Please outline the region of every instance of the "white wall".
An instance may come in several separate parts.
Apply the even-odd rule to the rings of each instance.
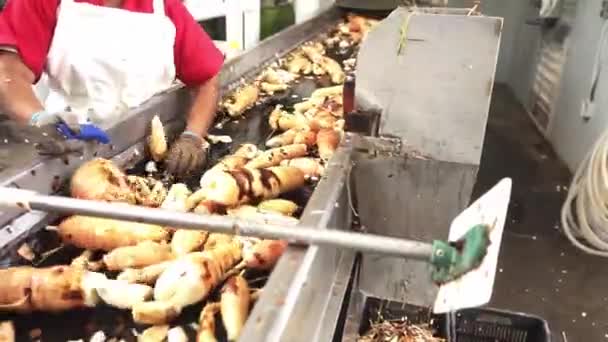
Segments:
[[[324,10],[330,7],[334,2],[333,0],[293,0],[294,5],[295,17],[296,24],[307,20],[313,17]]]
[[[569,51],[564,70],[561,90],[556,109],[554,125],[550,137],[552,143],[558,154],[572,170],[576,168],[595,141],[604,130],[608,128],[608,70],[603,71],[596,93],[597,108],[589,121],[585,122],[580,115],[582,101],[588,94],[590,86],[593,64],[598,46],[602,21],[599,16],[602,0],[580,0],[573,30],[571,34]]]
[[[522,31],[535,30],[535,28],[527,26],[523,23],[529,14],[525,12],[529,9],[529,0],[483,0],[481,10],[484,15],[501,17],[504,19],[500,50],[496,74],[496,82],[509,83],[512,81],[513,75],[511,71],[513,63],[521,63],[523,59],[521,55],[527,53],[520,49],[522,39],[525,41],[531,38],[527,32]],[[449,7],[461,7],[470,4],[471,0],[449,0]]]
[[[507,2],[517,2],[519,5],[512,13],[510,17],[511,20],[509,28],[514,31],[511,45],[508,48],[512,50],[509,57],[507,75],[504,82],[508,84],[514,93],[517,99],[523,104],[527,104],[531,102],[531,90],[533,85],[535,70],[536,72],[537,55],[540,48],[541,31],[539,27],[527,24],[525,20],[535,18],[538,14],[538,9],[531,6],[529,0],[510,0]]]

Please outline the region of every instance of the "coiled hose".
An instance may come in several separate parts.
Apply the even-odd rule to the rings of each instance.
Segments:
[[[595,255],[608,257],[608,129],[594,145],[578,168],[569,189],[568,195],[561,211],[562,230],[575,246],[587,253]],[[598,82],[605,65],[608,61],[605,56],[605,49],[608,39],[608,21],[605,21],[602,26],[599,42],[599,47],[596,52],[588,98],[584,99],[584,117],[590,117],[595,109],[596,93]]]
[[[577,247],[587,253],[595,255],[608,257],[608,131],[606,131],[595,144],[577,170],[570,186],[566,200],[561,211],[562,229],[571,242]]]

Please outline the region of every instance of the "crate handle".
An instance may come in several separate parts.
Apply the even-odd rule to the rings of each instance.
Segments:
[[[474,319],[476,322],[480,322],[496,324],[510,326],[514,325],[512,319],[507,317],[501,316],[497,314],[487,313],[482,313]]]

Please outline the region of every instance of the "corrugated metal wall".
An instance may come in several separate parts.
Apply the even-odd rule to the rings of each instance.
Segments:
[[[541,46],[539,59],[532,89],[531,99],[531,103],[526,106],[537,126],[546,134],[550,126],[555,103],[559,90],[559,84],[561,79],[562,69],[565,59],[565,50],[563,45],[549,41],[543,41]]]
[[[530,102],[524,103],[532,118],[538,127],[545,135],[549,135],[552,125],[557,99],[559,95],[563,68],[567,57],[568,41],[568,36],[576,15],[577,0],[565,0],[562,4],[561,17],[558,25],[552,28],[540,28],[541,39],[538,54]]]

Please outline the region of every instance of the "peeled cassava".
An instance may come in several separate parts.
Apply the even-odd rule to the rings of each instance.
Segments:
[[[134,194],[128,184],[124,172],[121,170],[109,160],[100,158],[96,158],[85,163],[77,169],[71,179],[70,189],[72,197],[81,199],[109,201],[126,202],[133,204],[136,202]]]
[[[36,311],[57,312],[90,306],[95,304],[87,300],[90,298],[81,286],[82,277],[85,271],[67,266],[56,266],[45,268],[25,267],[12,267],[0,270],[0,311],[26,313]]]
[[[144,241],[166,241],[169,237],[168,231],[161,226],[145,224],[133,222],[75,215],[68,218],[61,222],[57,230],[59,235],[65,243],[71,244],[84,249],[99,250],[110,251],[119,247],[132,246]]]

